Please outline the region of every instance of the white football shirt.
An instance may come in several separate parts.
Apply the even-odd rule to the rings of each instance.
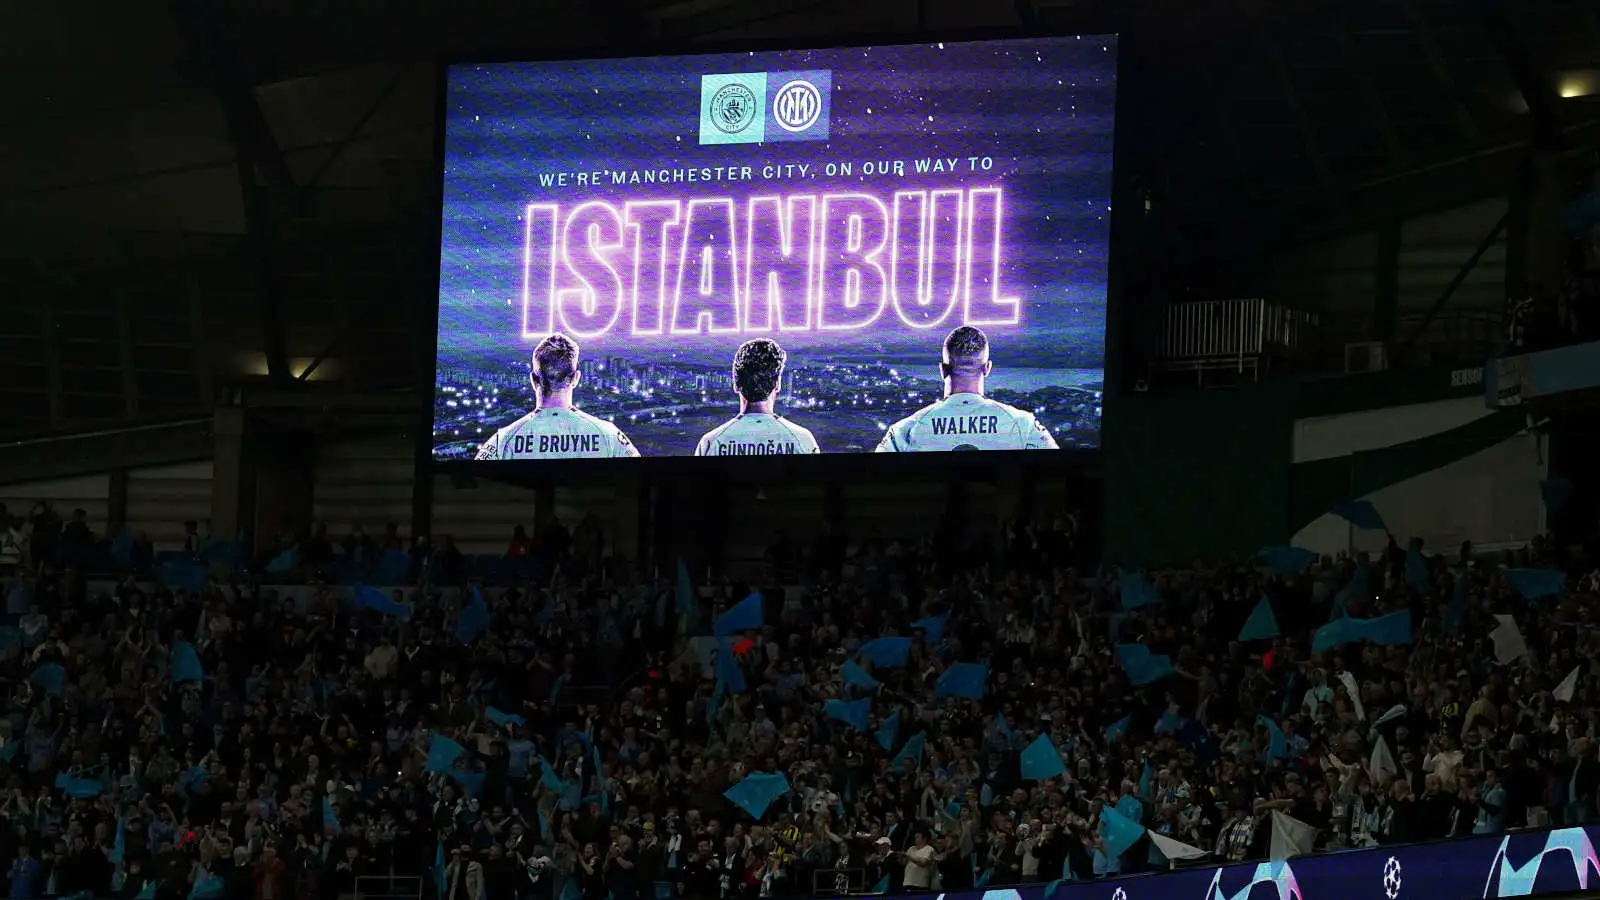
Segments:
[[[875,452],[1049,449],[1057,449],[1056,441],[1033,414],[973,393],[956,393],[926,407],[890,426]]]
[[[591,458],[638,457],[640,453],[627,437],[614,425],[576,409],[547,408],[534,411],[498,431],[480,446],[476,459],[485,460],[570,459]]]
[[[821,453],[817,443],[808,430],[776,414],[746,413],[735,417],[702,437],[695,451],[696,456],[788,455]]]

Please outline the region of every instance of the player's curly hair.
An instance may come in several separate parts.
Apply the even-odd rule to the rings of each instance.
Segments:
[[[944,342],[944,363],[953,370],[960,372],[981,368],[987,357],[988,343],[985,333],[975,326],[963,325],[952,330]]]
[[[765,338],[751,340],[740,346],[734,356],[732,371],[736,389],[747,401],[756,402],[768,399],[778,388],[787,353],[775,342]]]
[[[575,381],[579,356],[579,347],[572,339],[562,333],[553,333],[540,342],[534,351],[532,359],[532,379],[542,391],[555,391],[567,388]]]

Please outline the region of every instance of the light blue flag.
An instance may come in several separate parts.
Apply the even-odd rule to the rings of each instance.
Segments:
[[[189,641],[176,641],[169,654],[169,675],[173,683],[195,682],[203,682],[205,678],[204,670],[194,646]]]
[[[193,793],[208,780],[208,771],[202,766],[196,765],[179,774],[177,781],[177,786],[180,792],[186,794]]]
[[[353,600],[357,606],[391,616],[403,619],[408,619],[410,615],[410,609],[402,604],[397,603],[383,592],[358,583],[353,589]]]
[[[1169,655],[1153,655],[1146,646],[1138,644],[1127,644],[1116,647],[1116,656],[1132,683],[1137,686],[1149,684],[1172,675],[1174,670]]]
[[[206,874],[196,880],[188,895],[189,900],[218,900],[225,895],[226,883],[222,876]]]
[[[898,734],[900,719],[897,711],[881,724],[875,733],[875,738],[882,749],[886,752],[891,750]]]
[[[941,615],[924,617],[912,623],[914,629],[924,630],[926,643],[936,644],[942,641],[942,637],[950,614],[947,612]]]
[[[990,727],[991,739],[994,743],[1001,744],[1008,750],[1015,748],[1018,741],[1015,733],[1006,720],[1003,713],[997,713]]]
[[[760,593],[753,592],[717,619],[714,625],[714,631],[718,636],[739,632],[759,630],[764,626],[764,601]]]
[[[1059,752],[1047,734],[1042,734],[1022,751],[1020,761],[1021,777],[1026,780],[1042,781],[1063,775],[1066,771]]]
[[[1168,710],[1159,717],[1154,727],[1155,734],[1176,734],[1183,728],[1188,720],[1184,717]]]
[[[548,700],[552,705],[558,703],[561,694],[565,686],[567,679],[567,674],[564,672],[553,681],[552,688]]]
[[[1281,634],[1269,600],[1263,595],[1239,632],[1238,639],[1242,642],[1274,638]]]
[[[1131,821],[1137,823],[1142,823],[1144,806],[1137,798],[1127,795],[1122,795],[1115,805],[1116,811]]]
[[[887,894],[890,889],[890,874],[884,874],[873,888],[871,893],[876,895]]]
[[[266,565],[266,571],[270,573],[279,574],[291,571],[298,566],[298,547],[290,547],[277,555]]]
[[[1345,644],[1366,641],[1381,645],[1411,644],[1412,640],[1411,618],[1408,610],[1400,611],[1372,619],[1339,618],[1318,629],[1313,638],[1312,653],[1320,653]]]
[[[1539,569],[1525,568],[1505,569],[1506,580],[1523,598],[1530,601],[1560,595],[1564,587],[1566,576],[1565,572]]]
[[[1131,820],[1111,806],[1103,806],[1100,812],[1101,836],[1108,857],[1117,858],[1123,855],[1143,836],[1144,830],[1139,823]]]
[[[554,766],[544,757],[540,756],[541,769],[540,782],[543,786],[554,793],[561,794],[565,792],[566,786],[558,775]]]
[[[485,715],[487,719],[499,727],[506,728],[512,725],[526,727],[526,721],[521,715],[506,713],[492,706],[487,708]]]
[[[1365,602],[1371,598],[1369,570],[1365,565],[1358,565],[1349,582],[1336,593],[1331,619],[1336,619],[1345,616],[1352,602]]]
[[[1317,561],[1317,556],[1314,552],[1301,548],[1285,546],[1264,547],[1256,556],[1273,574],[1283,577],[1291,576],[1304,570]]]
[[[900,751],[893,758],[891,762],[891,771],[896,772],[901,771],[901,763],[911,763],[910,768],[913,770],[920,767],[925,749],[925,735],[919,732],[907,741]]]
[[[869,719],[871,704],[870,698],[864,698],[853,702],[836,699],[826,700],[822,708],[826,717],[849,725],[859,731],[865,732],[869,730]]]
[[[1361,500],[1346,501],[1336,505],[1331,511],[1357,529],[1381,531],[1386,529],[1386,524],[1370,500],[1360,499]]]
[[[1445,632],[1453,632],[1461,627],[1465,614],[1470,583],[1469,574],[1464,565],[1454,572],[1451,599],[1445,609],[1442,618],[1442,624]]]
[[[115,864],[122,864],[125,859],[125,816],[119,818],[112,848],[107,855],[109,861]]]
[[[582,891],[579,884],[579,880],[575,875],[568,878],[563,887],[559,900],[582,900]]]
[[[42,690],[54,696],[61,696],[64,692],[66,677],[65,669],[58,663],[48,662],[36,667],[29,677],[30,683]]]
[[[56,788],[72,798],[83,799],[98,797],[105,789],[99,780],[75,777],[63,772],[56,776],[54,784]]]
[[[963,663],[959,662],[953,664],[938,677],[935,684],[935,697],[951,696],[980,701],[984,695],[989,671],[986,663]]]
[[[1122,570],[1118,576],[1120,602],[1123,609],[1132,610],[1146,606],[1160,604],[1160,591],[1139,572]]]
[[[488,628],[490,615],[486,602],[478,588],[474,587],[471,590],[471,600],[459,613],[455,630],[455,639],[464,644],[471,644]]]
[[[724,792],[724,796],[755,819],[760,820],[773,802],[790,791],[790,786],[785,776],[781,773],[765,773],[757,772],[747,776]]]
[[[902,637],[881,637],[865,643],[860,647],[859,654],[880,669],[905,667],[908,663],[911,639]]]
[[[430,742],[425,765],[426,772],[447,773],[453,770],[456,762],[466,751],[462,745],[448,738],[438,735],[434,735]]]
[[[742,693],[748,688],[741,668],[735,657],[731,646],[723,635],[716,638],[717,644],[717,652],[714,667],[718,683],[725,685],[725,690],[735,693]]]
[[[1267,729],[1269,736],[1269,747],[1267,753],[1267,761],[1271,762],[1287,756],[1288,750],[1288,744],[1285,734],[1274,720],[1265,715],[1258,715],[1258,723]]]
[[[1542,500],[1547,512],[1552,515],[1561,508],[1573,492],[1573,483],[1566,478],[1557,476],[1541,481],[1539,485]]]
[[[434,876],[439,898],[447,897],[446,864],[442,840],[436,847],[436,858],[434,866]],[[577,879],[569,879],[573,882]]]
[[[1151,794],[1153,775],[1153,771],[1149,761],[1145,760],[1138,783],[1139,797],[1146,800],[1151,799]]]
[[[204,590],[210,580],[210,573],[204,565],[194,559],[169,559],[158,564],[156,575],[160,582],[173,589],[180,589],[194,593]]]
[[[1430,589],[1431,582],[1427,563],[1421,551],[1422,543],[1421,539],[1413,538],[1408,544],[1405,562],[1405,575],[1407,583],[1415,590],[1424,592]]]
[[[1131,716],[1126,716],[1107,726],[1104,734],[1105,738],[1108,743],[1114,742],[1118,737],[1126,733],[1130,725],[1131,720]]]
[[[688,624],[691,629],[697,627],[699,615],[699,606],[686,564],[680,559],[677,564],[677,570],[675,588],[675,604],[677,611],[687,617]]]
[[[154,880],[147,880],[136,895],[134,900],[155,900],[158,883]]]
[[[342,834],[342,826],[328,796],[324,794],[322,806],[323,822],[325,827],[331,827],[336,836]]]
[[[869,690],[874,690],[882,685],[874,679],[853,660],[847,658],[841,667],[840,673],[844,682],[851,685]]]

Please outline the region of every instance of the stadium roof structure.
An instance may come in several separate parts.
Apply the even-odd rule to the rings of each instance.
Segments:
[[[55,0],[7,5],[0,15],[0,221],[7,235],[0,261],[0,438],[202,417],[238,391],[311,392],[330,410],[357,396],[373,415],[413,411],[430,363],[436,61],[443,55],[508,50],[567,55],[602,46],[670,49],[759,39],[833,43],[850,37],[994,27],[1124,33],[1118,171],[1193,253],[1220,253],[1252,239],[1354,229],[1376,220],[1504,191],[1511,170],[1533,144],[1555,152],[1593,142],[1600,110],[1600,12],[1590,0],[743,0]]]

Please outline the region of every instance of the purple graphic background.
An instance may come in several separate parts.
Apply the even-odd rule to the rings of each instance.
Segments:
[[[536,340],[521,335],[525,206],[530,203],[613,202],[731,196],[741,220],[749,196],[867,192],[889,202],[895,191],[1000,187],[1006,192],[1001,283],[1005,294],[1022,298],[1020,324],[988,327],[996,369],[990,392],[1009,403],[1036,410],[1063,447],[1097,445],[1103,369],[1116,51],[1112,37],[1065,38],[683,57],[460,66],[449,72],[435,441],[438,458],[470,457],[469,447],[532,407],[526,360]],[[884,426],[939,396],[936,365],[943,331],[910,329],[890,312],[859,332],[787,332],[772,335],[789,352],[785,410],[815,432],[825,452],[871,450]],[[622,326],[603,337],[582,339],[585,382],[577,398],[587,411],[618,423],[646,455],[687,455],[699,434],[736,410],[726,373],[734,348],[751,335],[635,336]],[[700,76],[732,72],[790,72],[831,71],[829,140],[700,146]],[[541,176],[602,170],[705,168],[749,165],[758,173],[752,181],[626,186],[543,186]],[[953,174],[912,174],[915,159],[957,157],[962,165]],[[758,174],[766,166],[810,166],[806,178],[765,180]],[[905,162],[906,175],[861,175],[863,163]],[[854,175],[829,177],[822,170],[829,164],[853,163]],[[967,157],[992,158],[990,171],[970,171]]]

